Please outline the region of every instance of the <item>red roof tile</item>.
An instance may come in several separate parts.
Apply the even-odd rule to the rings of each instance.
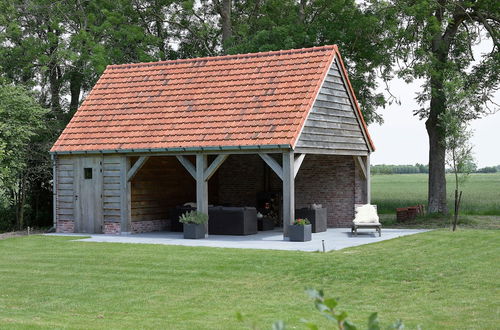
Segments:
[[[51,152],[178,148],[234,146],[294,145],[323,79],[337,50],[336,46],[324,46],[315,48],[157,62],[107,66],[105,71],[52,148]]]

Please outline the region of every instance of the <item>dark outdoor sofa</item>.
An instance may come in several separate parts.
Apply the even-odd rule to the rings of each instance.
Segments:
[[[218,206],[209,208],[209,217],[208,228],[209,234],[222,235],[249,235],[257,233],[257,210],[253,207],[231,207]]]

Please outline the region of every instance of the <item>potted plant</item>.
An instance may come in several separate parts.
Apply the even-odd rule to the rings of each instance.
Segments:
[[[208,215],[200,212],[194,211],[184,213],[179,219],[179,222],[183,223],[183,231],[185,239],[195,239],[204,238],[206,233],[206,224],[208,220]]]
[[[290,224],[288,228],[289,240],[292,241],[297,241],[301,242],[310,241],[311,239],[312,228],[311,224],[309,220],[304,218],[305,219],[296,219],[291,226]]]

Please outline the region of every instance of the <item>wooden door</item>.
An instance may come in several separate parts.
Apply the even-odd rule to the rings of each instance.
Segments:
[[[85,156],[78,159],[79,167],[75,174],[78,176],[77,183],[76,196],[75,196],[77,208],[78,232],[85,233],[102,233],[103,229],[102,202],[102,156]]]

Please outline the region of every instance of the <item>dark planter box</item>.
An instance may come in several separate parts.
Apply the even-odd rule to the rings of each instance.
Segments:
[[[270,218],[264,217],[259,219],[258,220],[258,230],[260,231],[264,231],[273,230],[275,225],[274,224],[274,220]]]
[[[288,229],[289,239],[291,241],[303,242],[311,240],[312,236],[311,231],[312,233],[312,225],[310,224],[308,225],[303,225],[305,226],[297,225],[289,225]]]
[[[183,230],[185,239],[196,239],[205,238],[206,230],[205,224],[185,224],[183,225],[184,229]]]
[[[295,219],[302,218],[307,218],[311,222],[312,228],[313,233],[323,232],[327,230],[327,215],[326,208],[315,209],[304,208],[295,210]]]

